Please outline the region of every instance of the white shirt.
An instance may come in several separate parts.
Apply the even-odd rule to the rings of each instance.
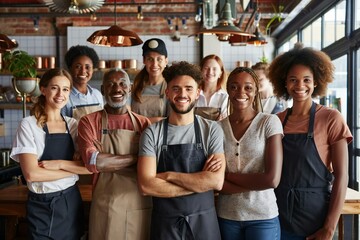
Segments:
[[[270,137],[277,134],[283,134],[282,125],[278,117],[273,114],[258,113],[242,137],[239,141],[234,137],[228,116],[220,122],[224,132],[224,147],[226,163],[226,171],[234,173],[260,173],[264,171],[265,167],[265,152],[266,140]],[[217,211],[219,217],[236,221],[264,220],[271,219],[278,216],[278,209],[274,189],[266,189],[259,191],[252,191],[228,195],[220,194],[218,198]]]
[[[228,114],[227,112],[228,100],[228,94],[225,90],[221,89],[220,89],[214,93],[211,97],[209,102],[208,103],[204,94],[203,90],[200,91],[200,94],[199,98],[196,103],[196,107],[209,107],[220,108],[221,110],[221,115],[224,119]]]
[[[38,160],[40,159],[44,151],[45,145],[45,138],[46,134],[42,127],[38,127],[36,118],[34,116],[30,116],[23,119],[20,123],[15,136],[11,153],[11,158],[19,163],[19,154],[29,153],[37,155]],[[60,179],[48,182],[32,182],[27,184],[30,191],[37,193],[49,193],[58,191],[66,189],[69,187],[74,185],[79,178],[77,174]],[[75,119],[64,116],[65,119],[68,125],[69,130],[75,144],[76,143],[77,129],[77,122]]]

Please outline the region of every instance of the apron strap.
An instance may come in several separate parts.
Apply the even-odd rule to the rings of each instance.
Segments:
[[[108,129],[108,115],[105,109],[103,109],[102,112],[102,124],[101,135],[106,134],[108,134],[109,130]],[[135,117],[127,105],[125,106],[129,115],[133,125],[135,133],[140,131],[140,127]]]
[[[70,132],[66,119],[65,121],[65,117],[61,114],[60,114],[62,118],[65,123],[67,133],[71,134],[70,133]],[[49,134],[49,131],[46,122],[43,127],[43,131],[44,130],[46,134]]]
[[[314,132],[314,123],[316,108],[316,104],[313,100],[312,105],[310,111],[310,116],[309,123],[308,132],[307,134],[308,138],[313,138]],[[285,129],[285,126],[288,120],[288,117],[291,115],[292,111],[292,107],[288,109],[285,117],[283,121],[283,129]]]
[[[165,96],[165,92],[167,84],[165,80],[164,79],[160,90],[160,98],[164,98]]]
[[[200,126],[198,122],[198,120],[196,116],[194,116],[194,125],[195,133],[196,143],[197,149],[202,149],[202,143],[201,139]],[[164,124],[163,122],[164,127],[163,134],[163,142],[162,149],[163,151],[167,151],[167,141],[168,123],[168,117],[164,119]]]

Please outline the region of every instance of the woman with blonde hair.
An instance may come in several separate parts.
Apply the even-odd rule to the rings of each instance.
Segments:
[[[32,110],[32,115],[23,119],[18,127],[11,154],[11,158],[20,163],[21,169],[29,189],[27,206],[27,216],[30,239],[80,239],[83,234],[84,226],[82,199],[76,182],[79,178],[78,174],[90,174],[76,154],[75,139],[77,135],[77,120],[64,116],[60,112],[69,99],[73,79],[67,71],[60,69],[52,69],[45,72],[39,83],[41,93]]]

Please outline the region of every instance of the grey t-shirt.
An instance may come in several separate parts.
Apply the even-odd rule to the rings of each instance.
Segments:
[[[223,146],[223,132],[220,126],[217,122],[205,119],[199,116],[196,116],[198,120],[201,134],[201,138],[203,145],[205,157],[216,153],[224,153]],[[163,120],[149,126],[142,134],[140,140],[139,152],[139,156],[144,156],[155,157],[159,159],[161,152],[161,147],[163,143],[164,120]],[[181,144],[196,143],[195,134],[194,123],[183,126],[179,126],[168,124],[168,128],[167,143],[169,145]]]

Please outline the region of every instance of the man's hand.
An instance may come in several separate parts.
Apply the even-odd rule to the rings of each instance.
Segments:
[[[203,166],[203,171],[207,171],[214,172],[218,171],[222,166],[222,160],[223,159],[214,157],[214,155],[211,155],[207,160],[205,163],[204,168]]]

